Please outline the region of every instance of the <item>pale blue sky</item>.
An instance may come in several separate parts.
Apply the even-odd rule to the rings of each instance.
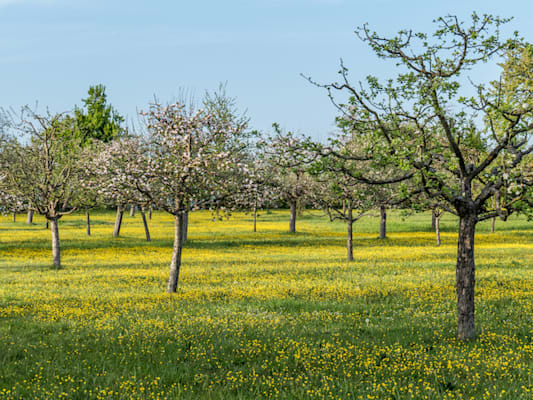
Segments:
[[[333,130],[335,111],[324,92],[306,82],[299,74],[303,73],[323,82],[335,81],[339,58],[343,57],[355,81],[370,73],[391,75],[395,64],[377,59],[353,34],[354,28],[366,22],[376,31],[391,34],[403,28],[431,31],[431,19],[450,13],[466,18],[474,11],[515,17],[507,29],[517,30],[529,41],[533,41],[533,1],[453,0],[446,1],[338,0],[144,1],[136,0],[0,0],[0,107],[16,107],[38,101],[41,110],[47,107],[54,111],[70,110],[84,98],[90,84],[106,84],[109,100],[122,114],[132,118],[138,109],[145,109],[155,94],[163,102],[174,100],[183,86],[201,96],[205,89],[215,89],[219,82],[227,82],[229,94],[236,97],[241,108],[247,108],[254,129],[269,130],[272,122],[279,122],[284,128],[321,138]]]

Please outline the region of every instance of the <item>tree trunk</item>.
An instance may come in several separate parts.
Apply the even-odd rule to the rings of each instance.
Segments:
[[[353,261],[353,235],[352,231],[353,227],[353,216],[352,205],[350,201],[348,204],[347,211],[348,215],[347,222],[347,260],[349,261]]]
[[[436,228],[436,219],[435,210],[432,210],[432,230],[435,230]]]
[[[380,208],[380,239],[385,239],[386,237],[386,219],[387,217],[386,210],[385,206],[381,205]]]
[[[121,226],[123,214],[123,210],[121,206],[117,206],[117,211],[116,216],[113,233],[113,237],[118,237],[120,233]]]
[[[45,221],[45,229],[49,229],[49,221],[47,218]]]
[[[189,211],[185,212],[183,218],[182,241],[183,243],[187,241],[188,237],[188,223]]]
[[[150,206],[148,210],[148,217],[150,221],[152,218],[152,207]]]
[[[167,289],[167,293],[175,293],[177,288],[178,282],[181,263],[183,230],[184,226],[184,215],[180,213],[174,217],[175,221],[175,225],[174,240],[172,258],[170,266],[169,279]]]
[[[464,340],[472,338],[475,334],[474,313],[475,264],[474,251],[475,228],[477,221],[476,215],[470,214],[465,216],[460,217],[456,274],[456,290],[457,296],[458,326],[457,335],[460,340]]]
[[[253,212],[253,232],[256,232],[257,230],[257,210],[255,206],[254,205]]]
[[[89,237],[91,234],[90,216],[90,214],[89,210],[86,210],[86,232]]]
[[[130,207],[130,217],[134,217],[135,213],[136,205],[133,205],[133,203]]]
[[[34,211],[30,209],[27,213],[27,217],[26,224],[33,224],[33,219]]]
[[[61,269],[60,250],[60,246],[58,226],[58,218],[52,218],[48,221],[50,221],[52,240],[52,246],[53,264],[57,269]]]
[[[149,230],[147,223],[147,221],[143,208],[139,208],[141,209],[139,210],[141,214],[145,232],[146,238],[146,240],[150,242],[151,240]]]
[[[441,242],[440,231],[440,216],[435,216],[435,230],[436,236],[437,246],[440,246]]]
[[[290,206],[290,223],[289,232],[291,233],[295,233],[296,231],[296,222],[297,206],[297,202],[295,201],[291,201]]]
[[[12,214],[12,222],[16,222],[16,214],[14,211]]]
[[[495,231],[495,227],[496,217],[492,217],[491,222],[491,233],[494,233]]]

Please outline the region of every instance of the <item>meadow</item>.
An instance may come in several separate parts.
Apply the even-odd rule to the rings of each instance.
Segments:
[[[0,399],[454,399],[533,399],[533,223],[517,217],[496,224],[496,233],[490,233],[489,221],[478,225],[476,241],[477,290],[476,307],[477,339],[466,342],[456,341],[455,268],[457,220],[447,214],[441,221],[442,246],[436,247],[429,213],[403,217],[396,211],[388,216],[388,239],[378,240],[379,218],[367,217],[354,224],[354,263],[345,262],[345,225],[330,222],[318,212],[307,212],[297,221],[297,234],[288,234],[288,211],[261,212],[257,233],[253,233],[251,215],[235,214],[228,220],[214,222],[209,212],[192,212],[177,295],[165,294],[172,245],[173,221],[170,215],[156,212],[149,223],[153,242],[145,242],[140,215],[124,217],[121,238],[111,238],[114,212],[93,212],[92,236],[86,237],[83,215],[70,215],[60,221],[63,269],[56,271],[51,266],[50,233],[39,216],[32,227],[25,224],[22,214],[14,224],[9,216],[0,216]]]

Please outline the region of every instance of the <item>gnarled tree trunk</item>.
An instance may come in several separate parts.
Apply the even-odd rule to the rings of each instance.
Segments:
[[[177,289],[178,282],[181,263],[182,248],[183,242],[184,215],[183,213],[179,213],[173,218],[175,219],[174,240],[172,257],[170,266],[168,286],[167,287],[167,293],[175,293]]]
[[[53,264],[57,269],[61,269],[60,248],[59,234],[58,227],[58,217],[48,219],[50,223],[52,239],[52,246]]]
[[[117,206],[117,211],[116,216],[113,233],[113,237],[118,237],[120,233],[121,226],[123,214],[123,210],[122,206]]]
[[[434,215],[435,219],[435,230],[436,236],[437,246],[440,246],[441,242],[440,231],[440,216],[438,216]]]
[[[86,232],[89,237],[91,234],[90,216],[90,214],[89,210],[86,210]]]
[[[353,213],[352,206],[351,202],[348,203],[347,212],[347,260],[349,261],[353,261],[353,231],[352,233],[353,227]]]
[[[385,206],[381,205],[380,208],[380,239],[385,239],[386,237],[386,219],[387,217],[386,210]]]
[[[475,333],[474,313],[475,309],[474,302],[475,276],[474,241],[477,218],[475,214],[468,214],[460,216],[456,276],[456,285],[458,318],[458,328],[457,335],[460,340],[465,340],[474,337]]]
[[[253,210],[253,232],[256,232],[257,230],[257,209],[254,205]]]
[[[33,224],[33,219],[34,211],[30,209],[29,211],[28,209],[27,215],[26,224]]]
[[[147,223],[147,220],[143,208],[139,208],[141,209],[139,210],[141,214],[144,228],[145,232],[146,239],[147,241],[151,241],[149,230]]]
[[[291,201],[290,204],[290,221],[289,232],[291,233],[295,233],[296,231],[296,227],[297,207],[297,201]]]

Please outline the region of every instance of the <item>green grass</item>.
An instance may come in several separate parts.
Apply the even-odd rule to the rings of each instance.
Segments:
[[[91,238],[85,235],[84,215],[71,215],[60,221],[63,270],[56,271],[51,267],[50,233],[39,216],[34,226],[25,225],[22,214],[14,224],[8,216],[0,218],[0,399],[246,399],[269,398],[292,399],[533,399],[533,224],[517,217],[496,224],[497,233],[491,234],[489,221],[478,225],[476,240],[477,289],[476,306],[477,339],[466,343],[455,340],[455,263],[457,219],[446,214],[441,225],[443,245],[436,247],[429,214],[419,214],[403,218],[395,211],[388,218],[388,239],[378,240],[378,219],[370,216],[354,224],[354,263],[345,262],[345,226],[330,222],[318,212],[307,212],[297,221],[297,234],[288,234],[288,211],[262,212],[254,235],[250,215],[236,214],[227,221],[212,222],[209,212],[191,213],[189,240],[185,245],[178,294],[165,295],[172,244],[173,222],[170,216],[156,212],[150,225],[153,242],[145,242],[140,216],[125,216],[121,238],[112,238],[113,212],[94,212]]]

